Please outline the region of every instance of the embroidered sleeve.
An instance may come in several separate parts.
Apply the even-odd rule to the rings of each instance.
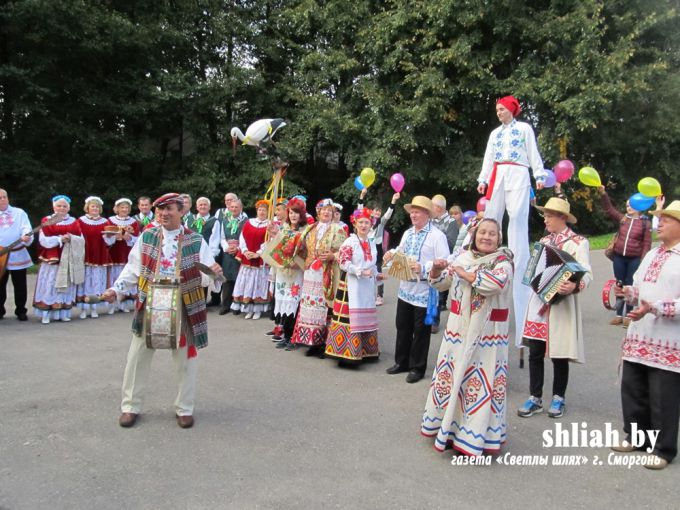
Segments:
[[[650,304],[650,310],[657,318],[674,319],[678,317],[676,310],[680,309],[680,299],[671,300],[660,300]]]
[[[452,275],[447,268],[441,272],[439,276],[434,278],[431,275],[431,269],[428,273],[428,284],[436,289],[441,292],[445,291],[449,289],[455,277],[457,277],[454,272]]]
[[[486,269],[481,269],[476,272],[476,277],[471,286],[477,289],[479,293],[486,296],[490,296],[500,294],[506,287],[508,282],[512,277],[512,270],[509,264],[505,263],[501,263],[492,268]]]

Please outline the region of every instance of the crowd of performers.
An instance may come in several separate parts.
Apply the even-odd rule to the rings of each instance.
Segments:
[[[588,240],[571,229],[577,220],[561,190],[536,210],[541,212],[547,233],[539,243],[568,252],[585,270],[580,280],[560,283],[560,302],[546,305],[532,288],[521,283],[529,260],[528,220],[532,169],[537,189],[542,189],[544,172],[532,127],[516,119],[520,103],[508,96],[495,105],[501,125],[491,133],[477,189],[489,199],[486,211],[464,226],[459,206],[447,211],[445,197],[416,196],[404,206],[411,223],[396,247],[382,254],[384,228],[401,196],[397,192],[383,215],[379,207],[364,208],[365,189],[348,225],[339,220],[343,209],[329,198],[317,202],[313,216],[302,195],[272,203],[263,199],[255,204],[256,217],[249,219],[235,193],[225,195],[225,206],[211,215],[209,199],[198,198],[194,215],[190,196],[169,194],[156,201],[161,209],[177,202],[185,232],[202,237],[201,261],[218,260],[225,281],[216,293],[203,281],[206,302],[219,306],[219,315],[231,314],[255,321],[268,314],[276,326],[269,332],[279,349],[290,351],[304,347],[306,355],[333,358],[343,365],[379,359],[377,307],[383,303],[382,279],[399,263],[405,262],[397,296],[395,358],[387,374],[407,373],[406,382],[413,383],[425,378],[431,333],[438,325],[442,302],[449,313],[432,375],[421,427],[422,435],[434,438],[435,448],[476,456],[499,451],[507,436],[508,346],[514,342],[529,352],[529,397],[516,413],[524,419],[543,412],[544,360],[550,358],[554,374],[547,415],[558,419],[565,414],[570,362],[584,363],[585,344],[580,297],[592,281]],[[616,211],[601,188],[605,210],[620,227],[613,254],[619,304],[613,324],[628,326],[623,346],[622,397],[625,433],[630,434],[632,424],[661,431],[647,467],[662,468],[676,456],[680,402],[680,313],[680,200],[654,211],[661,246],[651,250],[651,222],[629,209],[625,215]],[[71,308],[79,306],[82,318],[97,316],[97,304],[88,305],[88,297],[105,294],[115,284],[117,303],[105,305],[107,314],[142,307],[133,278],[118,286],[130,271],[126,265],[143,232],[160,233],[162,221],[152,215],[149,197],[137,199],[138,215],[131,216],[132,201],[123,197],[114,203],[114,216],[102,218],[103,201],[89,196],[79,219],[69,216],[71,199],[60,194],[52,199],[53,215],[45,217],[39,235],[40,264],[33,305],[43,323],[71,320]],[[21,237],[20,249],[12,252],[18,271],[27,267],[25,248],[32,240],[28,220],[9,207],[6,193],[0,189],[0,227],[13,223],[5,217],[16,213],[14,233]],[[139,411],[138,406],[124,405],[121,426],[132,426]],[[503,246],[501,223],[506,210],[510,219],[507,248]],[[616,451],[629,452],[640,446],[624,441]],[[157,265],[171,264],[176,257],[164,253]],[[177,413],[190,416],[194,404]]]

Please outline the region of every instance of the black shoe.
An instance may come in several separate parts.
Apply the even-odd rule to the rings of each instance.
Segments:
[[[386,373],[391,375],[400,374],[398,373],[408,372],[408,369],[404,368],[397,364],[396,364],[391,367],[387,369],[386,368]]]
[[[221,316],[228,314],[230,310],[228,309],[220,309],[218,314]]]
[[[420,372],[415,370],[411,370],[408,374],[406,378],[406,382],[409,383],[413,383],[417,382],[422,379],[423,379],[424,375],[424,374]]]
[[[16,315],[18,320],[23,322],[28,320],[27,314],[25,313],[20,313]]]
[[[284,338],[277,342],[275,346],[278,349],[282,349],[287,348],[290,344],[291,346],[290,341]]]
[[[233,315],[237,316],[241,314],[241,311],[239,310],[234,310],[232,311]]]
[[[316,356],[322,359],[325,357],[324,351],[326,346],[318,345],[317,346],[313,346],[309,348],[305,354],[305,356],[310,357]]]
[[[289,341],[287,345],[285,346],[284,350],[287,351],[293,351],[297,349],[298,347],[298,345],[293,343]]]

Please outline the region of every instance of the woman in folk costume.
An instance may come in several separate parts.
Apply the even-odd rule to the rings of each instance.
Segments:
[[[267,227],[269,223],[268,217],[269,202],[265,200],[259,200],[256,204],[257,218],[250,219],[245,222],[239,239],[239,252],[236,257],[241,264],[234,288],[232,310],[239,310],[245,313],[245,319],[259,319],[262,313],[267,311],[271,298],[269,291],[268,270],[261,257],[263,245],[266,237]]]
[[[83,276],[82,257],[78,260],[74,258],[72,267],[66,259],[61,263],[63,248],[73,242],[80,241],[80,250],[84,248],[82,244],[82,236],[79,222],[68,214],[70,207],[71,199],[64,195],[56,195],[52,200],[54,215],[59,215],[64,218],[54,225],[44,226],[39,235],[39,244],[38,257],[41,263],[36,283],[33,306],[37,315],[41,317],[43,324],[47,324],[52,320],[59,320],[67,322],[71,320],[71,310],[76,301],[76,281],[82,281]],[[52,214],[41,219],[43,224],[52,218]],[[67,275],[63,275],[65,267]]]
[[[113,209],[115,215],[110,217],[109,220],[112,225],[118,227],[118,231],[112,231],[112,235],[115,241],[109,251],[112,265],[110,266],[109,277],[109,282],[115,282],[118,277],[127,263],[129,254],[139,234],[139,224],[137,220],[130,216],[132,201],[126,198],[120,198],[115,203]],[[120,310],[124,312],[128,312],[132,311],[136,297],[137,289],[131,289],[117,305]],[[115,312],[115,304],[109,307],[109,315]]]
[[[303,229],[306,225],[306,205],[302,200],[294,198],[287,203],[287,215],[280,227],[276,225],[271,225],[269,231],[272,238],[265,249],[267,259],[275,269],[274,274],[275,318],[277,326],[274,331],[274,340],[277,341],[276,347],[280,349],[292,350],[291,340],[301,296],[304,262],[297,253]]]
[[[565,396],[569,374],[569,361],[584,363],[584,343],[579,292],[586,288],[592,280],[592,275],[589,256],[589,243],[587,239],[575,233],[566,223],[576,223],[577,219],[570,213],[570,205],[566,200],[554,197],[549,199],[544,207],[537,206],[537,210],[543,211],[545,227],[549,234],[539,241],[543,244],[554,247],[569,253],[587,271],[578,283],[568,281],[561,284],[557,292],[565,297],[556,304],[546,305],[539,298],[536,293],[532,292],[526,314],[523,332],[523,344],[529,348],[530,389],[530,397],[518,411],[519,417],[528,417],[543,411],[542,398],[544,375],[544,359],[546,355],[552,360],[554,372],[552,399],[548,414],[552,418],[558,418],[563,415],[565,408]]]
[[[347,235],[339,224],[332,223],[334,208],[332,199],[323,199],[316,205],[318,221],[306,227],[302,234],[300,253],[305,259],[305,269],[300,307],[291,343],[309,346],[307,356],[323,355],[327,333],[328,319],[339,281],[339,268],[336,255]]]
[[[77,287],[77,300],[81,309],[80,319],[86,319],[88,310],[90,310],[92,319],[98,317],[96,304],[91,305],[85,302],[86,296],[99,295],[108,288],[108,270],[111,263],[109,248],[115,241],[115,237],[105,234],[106,228],[112,225],[106,218],[101,216],[103,209],[103,200],[96,196],[90,196],[85,201],[84,210],[86,214],[80,217],[78,221],[83,236],[85,240],[85,281]],[[113,308],[110,304],[109,310]]]
[[[333,313],[326,343],[325,355],[338,359],[340,364],[348,362],[357,362],[367,359],[377,360],[379,356],[379,348],[377,335],[378,325],[375,296],[377,272],[377,251],[375,242],[368,240],[372,225],[372,210],[364,208],[353,212],[350,218],[355,230],[355,234],[350,235],[341,245],[337,256],[341,274],[333,306]]]
[[[484,219],[476,227],[470,247],[462,252],[450,265],[446,260],[436,260],[429,275],[429,283],[439,290],[450,290],[450,312],[426,402],[421,431],[424,436],[436,436],[434,446],[439,452],[451,447],[467,455],[481,455],[486,452],[498,451],[506,439],[506,403],[509,335],[515,327],[511,319],[513,270],[512,254],[507,248],[501,248],[502,236],[499,224],[494,219]]]

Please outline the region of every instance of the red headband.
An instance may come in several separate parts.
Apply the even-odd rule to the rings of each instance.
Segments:
[[[500,104],[510,111],[514,118],[520,114],[521,110],[520,104],[516,98],[512,96],[505,96],[497,101],[497,104]]]

